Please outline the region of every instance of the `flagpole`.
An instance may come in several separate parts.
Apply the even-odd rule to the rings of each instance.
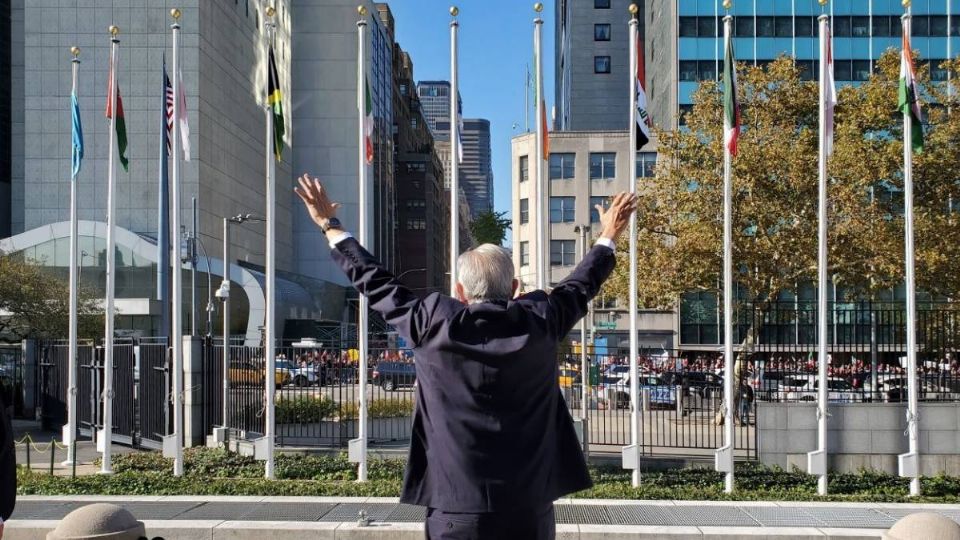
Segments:
[[[456,297],[456,285],[458,281],[458,271],[457,267],[459,252],[459,141],[458,58],[458,34],[459,24],[457,18],[459,10],[456,6],[452,6],[449,11],[453,18],[450,23],[450,61],[451,79],[450,102],[450,150],[451,161],[450,202],[451,206],[450,255],[450,286],[451,296]]]
[[[113,24],[109,29],[111,36],[110,104],[111,108],[109,136],[108,181],[107,197],[108,210],[106,280],[105,330],[103,376],[103,428],[99,437],[102,448],[101,474],[112,474],[111,450],[112,440],[113,368],[115,280],[116,276],[115,255],[116,197],[115,193],[117,140],[116,123],[118,114],[117,105],[117,61],[119,41],[118,37],[120,29]]]
[[[265,478],[275,479],[274,443],[275,439],[276,352],[276,300],[277,296],[276,281],[276,201],[274,115],[268,96],[265,102],[266,128],[266,268],[266,290],[267,288],[265,347],[266,364],[265,385],[265,431],[266,445]],[[272,6],[267,6],[265,12],[267,16],[265,38],[265,58],[267,58],[269,71],[269,51],[275,32],[275,24],[273,20],[276,9]]]
[[[827,324],[828,305],[827,232],[828,223],[827,208],[827,112],[829,59],[828,54],[829,38],[828,15],[822,14],[818,17],[819,25],[820,66],[819,81],[819,154],[818,171],[819,175],[818,196],[818,377],[818,403],[816,413],[818,424],[818,450],[808,454],[808,472],[819,476],[818,481],[818,495],[826,495],[828,491],[828,482],[826,458],[827,453],[828,363],[827,349],[828,345]],[[820,4],[824,5],[827,0],[821,0]]]
[[[184,475],[183,450],[184,443],[183,380],[182,292],[181,234],[181,212],[180,139],[180,125],[179,121],[181,104],[179,97],[180,89],[179,64],[180,10],[174,7],[170,12],[174,21],[172,25],[172,70],[173,74],[172,87],[174,96],[173,107],[173,121],[171,137],[171,177],[172,233],[176,240],[176,254],[174,261],[172,276],[172,323],[173,386],[172,390],[174,423],[174,476]]]
[[[724,365],[724,446],[718,450],[716,467],[718,471],[725,472],[725,493],[732,493],[734,489],[734,399],[733,318],[732,222],[732,155],[728,145],[724,143],[724,173],[723,196],[724,225],[723,234],[723,259]],[[732,29],[733,17],[728,14],[723,18],[725,45],[732,39]],[[724,6],[728,11],[733,1],[725,0]],[[727,62],[733,63],[735,59],[729,58]],[[725,130],[733,127],[724,125]],[[732,65],[730,69],[735,70],[736,66]]]
[[[545,105],[543,94],[542,65],[542,31],[543,21],[540,15],[543,8],[542,3],[537,2],[534,7],[537,15],[534,21],[535,82],[536,88],[536,119],[537,133],[535,147],[536,164],[535,168],[536,176],[535,189],[536,193],[537,219],[535,226],[537,253],[536,288],[543,291],[547,288],[550,269],[549,249],[547,245],[547,232],[549,212],[549,202],[547,198],[547,190],[544,167]]]
[[[74,441],[77,430],[77,397],[78,363],[77,359],[78,337],[78,295],[79,283],[77,254],[78,248],[77,185],[79,170],[77,159],[75,155],[73,159],[70,192],[70,247],[69,262],[70,266],[69,277],[69,315],[68,400],[67,406],[68,414],[68,421],[63,431],[62,441],[67,447],[67,458],[62,465],[72,465],[76,458]],[[78,94],[78,71],[80,63],[79,55],[81,51],[79,47],[72,47],[72,93],[71,102]],[[75,105],[71,103],[72,114],[78,114],[74,109]],[[77,152],[75,145],[72,152]]]
[[[635,450],[639,448],[641,425],[639,394],[638,335],[637,266],[637,215],[635,211],[630,215],[629,230],[629,327],[630,333],[629,344],[631,420],[631,444]],[[637,42],[639,38],[638,29],[637,8],[636,4],[630,4],[631,18],[629,22],[630,62],[629,91],[629,139],[630,157],[628,165],[629,175],[628,179],[630,193],[635,197],[637,190],[636,152],[637,140],[637,67],[639,63]],[[641,471],[637,466],[632,473],[632,486],[639,487],[641,480]],[[682,399],[678,394],[677,399]]]
[[[358,132],[358,151],[359,183],[358,190],[359,221],[358,230],[360,244],[369,248],[368,208],[369,202],[368,188],[369,172],[366,155],[365,125],[366,121],[366,51],[367,7],[362,5],[357,9],[361,19],[357,20],[358,42],[357,96]],[[367,462],[367,383],[366,370],[368,350],[369,316],[369,298],[361,293],[359,300],[358,327],[358,344],[360,375],[360,395],[358,436],[355,448],[359,455],[355,456],[358,462],[357,482],[366,482],[368,477]],[[455,283],[455,266],[451,266],[451,284]],[[457,229],[455,221],[450,237],[455,240]],[[452,153],[452,161],[456,164],[456,154]],[[455,187],[456,172],[454,168],[453,182]],[[452,213],[456,217],[456,206]],[[454,254],[454,248],[452,243],[451,249]]]
[[[912,173],[913,151],[912,139],[913,121],[910,112],[911,105],[909,101],[903,115],[904,151],[904,177],[906,292],[907,311],[906,315],[908,382],[908,399],[907,426],[909,445],[909,454],[913,469],[917,469],[919,458],[918,394],[917,379],[916,336],[916,308],[914,230],[913,187]],[[905,1],[904,6],[908,11],[902,16],[903,38],[908,44],[911,36],[911,24],[910,1]],[[919,470],[911,470],[910,495],[918,497],[921,493]],[[905,472],[901,458],[901,476]],[[907,62],[909,58],[903,58],[901,62]],[[909,51],[903,51],[901,55],[906,55]],[[919,99],[915,94],[912,99]]]

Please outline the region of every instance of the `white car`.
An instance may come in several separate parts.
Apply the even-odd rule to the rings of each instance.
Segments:
[[[319,376],[313,368],[309,367],[300,367],[292,362],[284,360],[279,360],[275,362],[277,371],[284,371],[288,373],[290,377],[290,384],[299,387],[313,386],[319,384]]]
[[[796,402],[809,402],[818,400],[819,378],[814,375],[791,375],[784,377],[778,388],[779,401]],[[863,402],[863,394],[855,389],[849,382],[842,378],[830,376],[827,380],[827,394],[828,402],[840,403]]]

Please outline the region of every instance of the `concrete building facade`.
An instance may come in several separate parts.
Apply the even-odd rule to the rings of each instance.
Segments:
[[[599,216],[593,208],[595,204],[606,204],[609,198],[619,192],[629,190],[629,159],[632,154],[627,131],[602,131],[582,132],[565,131],[550,133],[550,158],[545,170],[548,175],[549,207],[542,209],[536,204],[534,158],[536,134],[523,134],[512,139],[513,233],[513,256],[515,268],[524,290],[535,290],[537,267],[536,221],[541,211],[549,213],[548,239],[550,257],[549,284],[553,285],[563,280],[581,258],[577,226],[589,226],[588,245],[599,235]],[[594,303],[594,320],[591,324],[598,336],[607,336],[609,345],[615,346],[627,339],[628,319],[625,307],[615,299],[600,296]],[[642,347],[670,349],[676,344],[675,316],[672,311],[645,310],[640,313],[640,343]],[[656,161],[656,151],[637,152],[637,182],[641,184],[653,178]],[[627,250],[626,242],[621,240],[618,250]]]
[[[439,140],[449,140],[450,96],[451,85],[449,81],[419,81],[417,85],[417,93],[421,102],[424,115],[433,134]],[[437,121],[446,121],[447,128],[438,134]],[[462,99],[458,94],[458,109],[462,114]]]
[[[627,130],[629,120],[626,113],[629,102],[629,5],[636,0],[555,0],[555,82],[556,107],[554,122],[557,130],[592,131]],[[643,3],[637,2],[640,11],[638,15],[641,39],[644,35]]]

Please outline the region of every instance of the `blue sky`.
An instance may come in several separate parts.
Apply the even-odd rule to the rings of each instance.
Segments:
[[[491,139],[496,211],[509,211],[511,195],[510,175],[511,171],[510,138],[524,131],[524,74],[526,64],[533,72],[533,1],[515,0],[462,0],[457,4],[460,10],[459,51],[460,92],[463,102],[463,116],[485,118],[491,121]],[[396,38],[402,48],[410,53],[414,63],[414,74],[417,80],[449,80],[450,73],[449,42],[450,2],[434,0],[395,0],[388,2],[396,20]],[[543,19],[544,84],[549,107],[553,107],[553,31],[554,25],[553,2],[544,2]],[[530,128],[534,129],[533,93],[531,95]]]

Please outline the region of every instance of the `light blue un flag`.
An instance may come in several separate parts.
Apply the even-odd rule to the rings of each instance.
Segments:
[[[76,92],[71,93],[72,111],[72,176],[74,181],[80,170],[81,163],[84,153],[84,148],[82,128],[78,99]]]

